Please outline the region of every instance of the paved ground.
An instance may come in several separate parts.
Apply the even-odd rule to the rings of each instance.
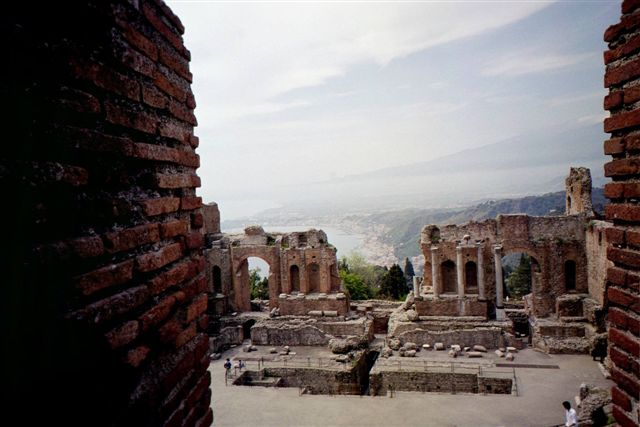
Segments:
[[[577,355],[548,355],[529,349],[517,353],[515,364],[557,365],[560,369],[516,368],[518,396],[398,392],[391,397],[299,395],[299,390],[294,388],[276,388],[225,386],[223,365],[225,358],[253,358],[269,354],[263,349],[257,353],[242,353],[239,346],[224,353],[222,359],[212,362],[210,369],[212,374],[213,406],[215,419],[214,425],[219,427],[232,426],[320,426],[324,427],[341,426],[475,426],[551,426],[563,423],[564,413],[560,403],[564,400],[573,400],[582,382],[609,387],[613,384],[603,377],[597,365],[589,356]],[[316,356],[316,349],[296,347],[291,349],[299,356]],[[421,352],[421,357],[448,360],[443,352]],[[325,350],[318,349],[318,355],[325,356]],[[488,354],[484,363],[495,356]],[[249,368],[258,362],[248,361]],[[471,361],[464,358],[455,361]]]

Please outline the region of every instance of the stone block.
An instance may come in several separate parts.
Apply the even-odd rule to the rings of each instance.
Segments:
[[[479,351],[471,351],[466,353],[468,358],[481,358],[483,357],[483,353]]]
[[[485,346],[479,345],[474,345],[473,348],[474,351],[481,352],[487,352],[487,350]]]
[[[445,347],[443,343],[442,342],[438,342],[434,344],[434,349],[439,351],[444,350],[445,350]]]

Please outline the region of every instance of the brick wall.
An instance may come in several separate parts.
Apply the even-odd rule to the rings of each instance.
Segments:
[[[604,107],[611,113],[604,123],[605,132],[611,133],[611,138],[604,143],[605,154],[612,156],[612,160],[605,164],[605,173],[612,181],[605,186],[605,194],[611,201],[605,208],[606,219],[613,221],[614,227],[606,230],[608,243],[607,258],[615,264],[607,270],[607,284],[609,335],[609,355],[612,365],[611,369],[612,377],[616,384],[613,388],[612,395],[614,405],[613,413],[620,426],[637,426],[639,421],[640,369],[640,299],[638,294],[640,278],[640,207],[637,202],[640,193],[640,0],[626,0],[622,2],[622,14],[620,22],[608,28],[603,36],[610,48],[603,54],[606,67],[604,82],[610,93],[604,98]]]
[[[198,138],[193,135],[195,101],[191,91],[190,54],[182,42],[183,25],[161,0],[89,1],[81,2],[12,2],[3,10],[0,25],[5,47],[0,82],[0,96],[3,102],[3,146],[0,169],[3,193],[2,296],[0,300],[3,357],[2,376],[3,403],[17,411],[19,425],[53,424],[70,425],[209,426],[212,422],[208,348],[202,226],[201,201],[195,191],[201,182],[195,171],[199,165]]]

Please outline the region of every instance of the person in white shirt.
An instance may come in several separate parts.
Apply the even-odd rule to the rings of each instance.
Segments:
[[[576,409],[571,408],[571,405],[569,401],[565,401],[561,403],[565,409],[565,417],[566,421],[565,423],[565,427],[578,427],[577,414],[575,410]]]

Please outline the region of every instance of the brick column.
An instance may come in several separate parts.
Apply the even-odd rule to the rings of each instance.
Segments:
[[[607,270],[607,283],[609,342],[608,354],[612,365],[611,370],[612,378],[616,383],[612,390],[613,414],[618,424],[624,427],[637,426],[639,422],[639,405],[640,385],[638,365],[640,354],[640,298],[638,293],[640,277],[640,208],[637,201],[640,196],[640,110],[638,103],[640,96],[640,56],[640,1],[624,0],[622,4],[622,14],[620,22],[608,28],[603,36],[610,49],[603,54],[606,67],[604,82],[609,91],[604,100],[604,108],[610,111],[610,117],[604,121],[605,132],[611,133],[611,138],[604,143],[604,153],[613,157],[611,161],[605,164],[605,173],[612,181],[605,186],[605,196],[611,200],[605,208],[606,219],[613,222],[614,227],[607,230],[607,258],[615,264]]]
[[[90,0],[82,2],[13,3],[0,18],[0,33],[5,43],[5,66],[1,67],[0,90],[5,106],[3,128],[5,145],[0,161],[0,174],[7,215],[2,253],[3,289],[0,324],[10,332],[3,342],[5,360],[2,377],[6,408],[16,408],[31,404],[34,410],[19,413],[16,424],[60,424],[68,426],[160,425],[210,425],[212,421],[206,309],[207,302],[204,266],[202,200],[197,195],[199,158],[195,151],[199,139],[193,135],[195,102],[191,89],[190,54],[182,42],[183,24],[161,0]]]

